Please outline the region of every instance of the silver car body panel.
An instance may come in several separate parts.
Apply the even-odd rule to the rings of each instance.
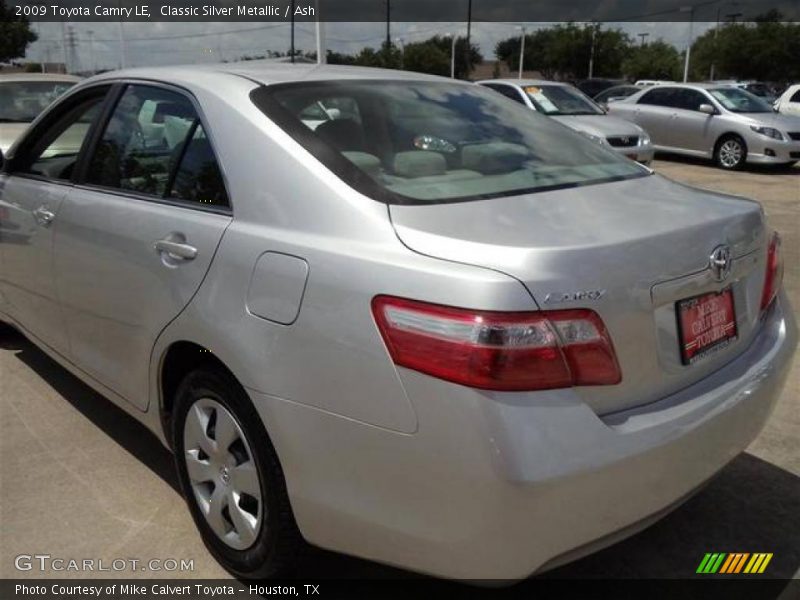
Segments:
[[[694,490],[743,450],[763,426],[786,378],[797,341],[796,324],[784,293],[766,314],[758,315],[767,240],[762,213],[754,202],[692,189],[657,177],[482,201],[413,207],[381,204],[356,192],[267,117],[248,98],[257,86],[304,79],[428,78],[394,71],[250,64],[149,69],[103,74],[75,90],[108,81],[165,81],[194,97],[224,172],[233,216],[183,208],[82,186],[67,186],[51,226],[35,231],[45,245],[29,254],[7,242],[8,231],[25,223],[17,187],[34,180],[0,174],[0,213],[13,215],[0,224],[0,313],[63,365],[149,427],[167,445],[162,419],[162,362],[176,343],[192,342],[217,357],[247,390],[278,452],[298,526],[308,540],[323,547],[445,577],[518,579],[578,549],[665,511]],[[597,310],[607,324],[624,371],[622,385],[533,392],[491,392],[449,383],[393,364],[368,307],[377,293],[446,305],[503,311],[538,311],[548,293],[606,289],[601,298],[582,297],[557,307]],[[726,285],[734,285],[741,337],[724,351],[688,368],[678,363],[673,301],[723,286],[709,278],[709,254],[721,243],[729,243],[736,261]],[[36,320],[14,296],[22,268],[38,266],[53,308],[62,311],[68,346],[59,341],[59,328]],[[195,262],[166,265],[151,244],[171,232],[181,232],[199,246]],[[271,264],[263,286],[256,267],[266,252],[305,261],[308,278],[298,299],[299,269]],[[290,281],[287,289],[269,292],[269,278],[276,274]],[[260,317],[247,305],[254,278],[261,283],[252,298]]]
[[[747,162],[758,164],[783,164],[800,160],[800,116],[771,113],[736,113],[729,111],[706,91],[710,88],[718,88],[723,86],[712,84],[664,84],[660,88],[685,88],[695,90],[703,94],[710,105],[715,108],[718,114],[711,115],[697,111],[639,103],[640,99],[653,89],[646,89],[625,99],[609,104],[608,110],[612,115],[634,122],[649,132],[656,151],[670,152],[692,156],[711,158],[720,139],[727,134],[736,134],[743,139],[747,147]],[[776,128],[782,133],[783,139],[779,140],[754,132],[752,126]]]

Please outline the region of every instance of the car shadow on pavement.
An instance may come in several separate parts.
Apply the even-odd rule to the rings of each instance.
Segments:
[[[179,493],[179,486],[171,453],[165,448],[152,432],[124,411],[82,382],[40,350],[14,329],[0,323],[0,349],[15,351],[15,356],[29,367],[79,412]]]
[[[744,173],[761,174],[769,175],[770,174],[793,175],[800,176],[800,165],[768,165],[746,164],[740,172]],[[656,157],[657,160],[661,160],[689,165],[701,166],[719,170],[720,174],[729,172],[722,169],[718,169],[710,159],[697,157],[693,157],[677,154],[657,152]]]
[[[800,477],[745,452],[735,459],[701,491],[670,515],[638,534],[592,555],[539,576],[548,579],[596,578],[601,579],[634,578],[670,579],[696,577],[695,572],[705,553],[721,552],[774,553],[764,577],[789,579],[796,575],[800,566]],[[0,325],[0,348],[10,350],[78,411],[179,493],[172,456],[144,426],[70,374],[19,334]],[[310,550],[297,575],[305,579],[406,579],[419,577],[405,571],[315,548]]]

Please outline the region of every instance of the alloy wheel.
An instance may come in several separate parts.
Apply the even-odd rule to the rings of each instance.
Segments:
[[[260,479],[251,448],[242,429],[231,412],[218,402],[210,398],[200,398],[191,406],[186,416],[183,433],[185,465],[195,500],[211,529],[227,545],[237,550],[243,550],[251,546],[258,536],[263,522],[264,512]]]
[[[735,168],[741,161],[743,157],[743,148],[740,142],[734,139],[727,139],[721,146],[719,152],[719,159],[721,164],[726,168]]]

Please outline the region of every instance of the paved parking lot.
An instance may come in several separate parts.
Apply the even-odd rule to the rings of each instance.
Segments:
[[[0,538],[0,578],[26,576],[13,568],[15,555],[42,553],[64,558],[125,559],[193,559],[194,571],[169,573],[175,577],[214,578],[227,576],[204,549],[178,491],[171,457],[144,428],[66,372],[14,331],[0,329]],[[797,363],[773,418],[759,438],[699,494],[673,514],[637,536],[547,575],[563,577],[682,577],[692,574],[705,551],[774,552],[767,576],[800,578],[800,368]],[[785,283],[795,306],[800,307],[800,166],[780,171],[760,169],[728,174],[699,161],[673,159],[656,161],[655,169],[671,178],[706,188],[754,197],[762,202],[772,223],[784,235]],[[364,578],[404,574],[367,562],[320,551],[313,553],[302,575],[310,577],[340,576]],[[136,576],[165,576],[164,571],[137,572]],[[52,572],[52,576],[85,576],[78,573]],[[118,574],[131,577],[130,569]]]

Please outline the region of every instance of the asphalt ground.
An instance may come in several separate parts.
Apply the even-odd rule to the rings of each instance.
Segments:
[[[106,564],[117,558],[192,560],[192,571],[125,570],[93,574],[104,577],[180,577],[214,579],[230,577],[205,550],[179,493],[171,455],[138,423],[53,362],[18,333],[6,328],[0,330],[0,527],[0,578],[39,577],[90,577],[92,573],[56,571],[18,571],[13,558],[21,554],[48,554],[54,557],[102,559]],[[670,515],[639,534],[595,554],[544,575],[553,578],[678,578],[691,576],[706,551],[772,552],[775,556],[764,575],[779,578],[800,578],[800,373],[797,361],[772,419],[754,443],[703,490]],[[785,265],[785,285],[795,307],[800,305],[800,165],[790,169],[751,168],[734,174],[717,170],[705,162],[672,157],[655,161],[654,169],[670,178],[705,188],[747,196],[762,201],[771,224],[782,234]],[[314,549],[302,568],[303,578],[343,577],[360,579],[409,576],[403,572],[354,558]]]

